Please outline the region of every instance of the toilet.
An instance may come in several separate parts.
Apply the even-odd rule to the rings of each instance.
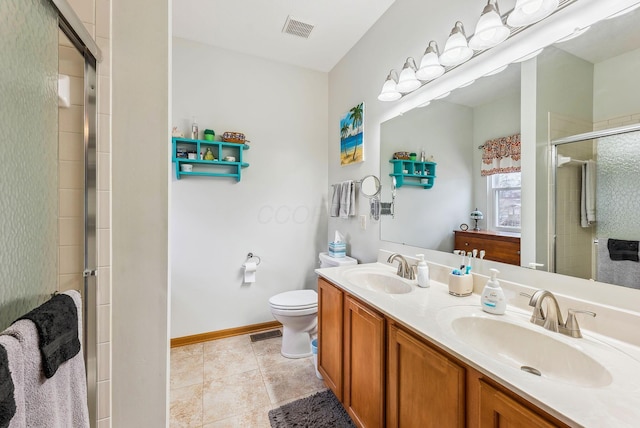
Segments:
[[[283,325],[283,332],[281,354],[287,358],[304,358],[312,355],[311,344],[311,339],[317,332],[318,297],[315,290],[295,290],[285,292],[272,296],[269,300],[270,309],[275,319]],[[320,253],[320,268],[354,264],[358,261],[350,257],[336,258],[330,257],[327,253]]]

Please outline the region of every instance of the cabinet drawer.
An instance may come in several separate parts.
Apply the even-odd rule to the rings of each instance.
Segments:
[[[485,259],[495,261],[517,265],[520,265],[520,238],[509,236],[483,234],[475,232],[455,232],[455,249],[462,250],[469,252],[474,249],[481,250],[485,250]]]

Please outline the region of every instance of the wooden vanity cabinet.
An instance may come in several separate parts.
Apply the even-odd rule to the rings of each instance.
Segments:
[[[319,277],[318,286],[318,321],[319,325],[318,340],[319,351],[318,356],[318,368],[324,379],[325,383],[342,403],[354,422],[360,427],[368,427],[375,428],[384,426],[385,340],[385,320],[382,315],[323,279]]]
[[[327,387],[331,389],[339,400],[343,400],[342,388],[343,384],[343,322],[344,308],[343,293],[340,289],[320,277],[318,283],[318,370],[321,374]]]
[[[481,250],[485,250],[485,259],[520,266],[520,237],[488,231],[455,231],[455,240],[454,249],[463,250],[467,253],[474,249]]]
[[[326,385],[334,392],[358,427],[377,428],[411,427],[526,428],[569,427],[558,420],[435,345],[422,338],[394,319],[386,318],[376,310],[320,277],[318,283],[319,313],[319,340],[318,369],[323,376]]]
[[[387,398],[387,428],[402,427],[465,427],[465,369],[461,366],[425,342],[400,328],[393,322],[389,322],[388,333]]]
[[[358,427],[384,427],[385,337],[385,319],[379,314],[366,305],[347,295],[345,301],[344,326],[344,361],[343,404],[349,414]]]

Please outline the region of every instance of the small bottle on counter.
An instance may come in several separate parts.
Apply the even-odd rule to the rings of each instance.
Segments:
[[[417,265],[417,285],[423,288],[427,288],[430,287],[429,269],[423,254],[417,254],[418,259],[419,261]]]
[[[481,299],[482,309],[486,312],[500,315],[505,313],[506,307],[506,303],[504,293],[496,277],[499,272],[497,269],[490,269],[491,277],[485,286],[482,293]]]

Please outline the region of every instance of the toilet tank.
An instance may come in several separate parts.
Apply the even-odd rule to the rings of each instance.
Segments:
[[[329,256],[327,252],[323,252],[319,254],[320,268],[324,268],[349,265],[354,265],[359,262],[355,259],[347,256],[340,258],[336,258]]]

